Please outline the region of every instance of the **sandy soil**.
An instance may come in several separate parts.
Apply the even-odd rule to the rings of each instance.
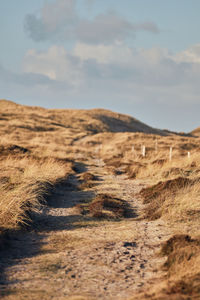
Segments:
[[[153,283],[162,279],[166,273],[159,271],[164,259],[156,256],[161,243],[169,238],[170,233],[163,221],[148,221],[142,218],[143,205],[137,194],[144,185],[142,182],[127,179],[124,175],[115,176],[107,173],[106,169],[100,161],[96,160],[87,165],[88,171],[98,176],[99,179],[94,187],[88,190],[80,191],[63,184],[56,188],[48,202],[48,207],[43,210],[41,215],[36,218],[33,229],[29,232],[22,232],[10,241],[10,250],[2,254],[5,258],[1,263],[2,272],[1,285],[1,292],[5,299],[126,299],[143,290],[150,289]],[[88,216],[81,216],[74,205],[86,201],[99,193],[108,193],[129,202],[133,212],[131,217],[120,221],[96,220]],[[76,179],[72,177],[72,183],[77,184]]]

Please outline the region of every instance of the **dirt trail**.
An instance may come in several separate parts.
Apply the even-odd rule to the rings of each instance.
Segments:
[[[140,182],[126,179],[124,175],[116,176],[108,174],[102,163],[94,160],[88,167],[88,171],[100,177],[97,185],[88,191],[69,190],[67,186],[63,185],[57,188],[52,195],[48,206],[38,218],[33,232],[20,234],[12,243],[12,247],[7,256],[7,260],[0,265],[6,270],[6,278],[2,278],[1,285],[5,292],[4,299],[67,299],[71,296],[81,295],[85,299],[126,299],[136,293],[150,287],[153,282],[160,280],[164,273],[158,270],[164,259],[155,256],[161,242],[167,239],[170,235],[164,223],[160,220],[151,222],[144,220],[140,217],[143,209],[143,205],[136,195],[143,186]],[[76,204],[93,197],[97,193],[108,193],[129,202],[135,214],[130,218],[119,221],[98,221],[90,217],[80,215],[75,207]]]

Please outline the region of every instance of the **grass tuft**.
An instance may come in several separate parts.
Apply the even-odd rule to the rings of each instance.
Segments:
[[[78,211],[84,215],[90,214],[92,217],[100,219],[102,218],[113,219],[125,218],[130,216],[130,209],[126,201],[116,198],[111,195],[107,194],[98,194],[92,201],[88,203],[80,204],[76,207],[80,210]]]
[[[8,156],[5,160],[1,162],[0,167],[1,172],[0,189],[1,198],[0,201],[0,226],[1,230],[12,229],[16,229],[30,221],[30,212],[37,212],[45,201],[45,197],[50,191],[53,185],[68,175],[71,168],[69,164],[57,161],[51,158],[45,159],[42,158],[36,159],[30,156],[19,159]]]

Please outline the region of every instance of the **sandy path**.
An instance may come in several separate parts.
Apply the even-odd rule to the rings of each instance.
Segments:
[[[123,175],[117,176],[110,175],[102,165],[95,161],[88,166],[88,171],[98,176],[101,180],[90,191],[74,191],[64,186],[58,188],[51,197],[48,207],[37,221],[33,232],[19,235],[16,240],[12,241],[12,249],[7,255],[7,261],[1,265],[6,269],[6,276],[1,282],[6,291],[4,299],[42,299],[67,299],[71,296],[78,295],[84,296],[84,299],[126,299],[136,293],[151,286],[153,282],[160,280],[164,273],[157,271],[164,260],[155,256],[161,242],[167,239],[170,235],[164,223],[160,220],[152,222],[140,219],[143,208],[141,201],[136,195],[143,186],[140,182],[126,179]],[[137,216],[119,221],[97,221],[89,217],[80,216],[74,206],[78,203],[92,197],[95,193],[108,193],[128,201]]]

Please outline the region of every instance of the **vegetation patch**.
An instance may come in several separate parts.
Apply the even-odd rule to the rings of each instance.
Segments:
[[[192,239],[191,236],[187,235],[175,235],[172,237],[163,244],[161,250],[161,255],[166,256],[164,255],[169,255],[173,253],[181,248],[183,248],[187,246],[191,247],[189,248],[196,246],[200,247],[200,240],[196,239]],[[167,264],[169,267],[169,265],[167,262],[165,265]]]
[[[177,190],[182,188],[185,187],[185,186],[193,183],[194,182],[190,179],[182,177],[179,177],[174,179],[165,181],[164,182],[160,182],[157,184],[150,187],[144,188],[143,188],[139,194],[141,196],[142,196],[144,203],[149,203],[154,199],[161,196],[161,195],[165,195],[166,193],[170,193],[172,194],[176,192]]]
[[[121,199],[113,197],[112,195],[106,194],[98,194],[91,202],[84,204],[80,204],[77,206],[82,214],[89,214],[93,217],[98,218],[107,218],[116,219],[129,217],[131,214],[130,208],[127,202]]]
[[[99,180],[98,177],[93,174],[89,172],[82,172],[84,173],[80,174],[79,178],[81,183],[80,182],[79,189],[83,190],[86,189],[88,189],[93,187],[98,183],[94,182]]]
[[[128,167],[130,163],[131,162],[125,162],[122,155],[120,155],[116,157],[115,156],[111,158],[104,158],[104,162],[106,165],[106,169],[111,173],[115,175],[120,175],[126,172],[126,170]]]
[[[137,294],[128,300],[134,300],[139,299],[143,300],[147,299],[152,300],[166,300],[170,299],[175,300],[195,300],[200,299],[200,238],[192,238],[191,236],[183,234],[173,236],[162,245],[160,253],[161,256],[167,256],[166,262],[164,263],[163,268],[167,273],[167,277],[163,281],[159,282],[152,287],[152,291],[146,291],[145,293]]]
[[[145,207],[145,212],[144,216],[148,219],[150,220],[154,220],[160,218],[166,211],[170,206],[174,205],[173,201],[178,193],[183,189],[187,189],[187,187],[191,187],[197,181],[187,178],[183,177],[179,177],[174,179],[165,181],[149,187],[142,189],[139,194],[143,199],[144,204],[148,204],[146,208]]]
[[[152,163],[154,165],[158,165],[162,166],[168,161],[165,159],[155,159],[157,160],[153,160]]]
[[[80,179],[84,181],[97,181],[98,180],[97,176],[96,176],[93,174],[89,172],[85,172],[81,174]]]
[[[69,174],[76,172],[82,189],[89,189],[98,184],[98,178],[93,174],[87,172],[86,164],[90,158],[105,162],[105,168],[115,175],[126,173],[129,179],[137,178],[144,180],[142,184],[147,180],[152,186],[142,190],[140,194],[147,205],[145,215],[149,219],[156,219],[161,217],[169,222],[172,228],[174,222],[181,235],[174,236],[162,246],[161,254],[167,256],[163,269],[168,273],[165,287],[162,280],[155,280],[155,290],[143,291],[146,295],[144,299],[177,299],[200,299],[200,246],[199,239],[200,199],[200,185],[198,181],[200,174],[200,139],[191,137],[175,135],[172,132],[153,130],[125,116],[102,110],[48,110],[37,107],[26,107],[6,101],[1,101],[0,114],[0,132],[1,136],[0,155],[0,237],[5,237],[4,249],[7,249],[12,238],[17,236],[18,229],[30,222],[34,214],[31,212],[37,212],[44,200],[48,200],[46,196],[54,187],[59,188],[59,184],[65,184],[65,189],[70,191],[76,189],[76,181],[73,176],[69,181]],[[94,227],[109,221],[129,217],[131,213],[128,203],[109,194],[100,194],[91,200],[94,190],[81,192],[79,211],[87,217],[73,215],[66,218],[73,224],[70,228]],[[50,235],[41,247],[41,253],[49,254],[70,251],[84,246],[89,242],[79,233],[74,237],[75,229]],[[41,265],[37,264],[37,269],[42,277],[59,277],[63,268],[62,261],[56,260],[56,256],[49,260],[42,257]],[[51,291],[38,289],[23,291],[17,291],[13,290],[7,291],[10,299],[49,299]],[[171,160],[169,158],[169,150],[173,148]],[[146,150],[145,155],[141,153],[144,145]],[[139,295],[134,295],[135,299],[143,299]],[[145,133],[134,133],[135,129]],[[111,191],[109,188],[101,191]],[[116,231],[109,231],[109,235]],[[123,226],[128,226],[125,221]],[[191,232],[195,238],[190,236]]]
[[[38,211],[38,209],[44,201],[44,196],[48,194],[53,186],[68,176],[71,171],[71,165],[66,163],[60,162],[51,158],[48,159],[44,158],[25,157],[20,160],[9,156],[9,157],[1,162],[0,167],[1,174],[0,183],[0,191],[1,195],[0,204],[0,227],[2,230],[12,229],[16,229],[30,221],[30,212]]]
[[[31,152],[30,150],[24,147],[22,147],[18,145],[12,144],[14,145],[0,145],[0,160],[4,159],[9,156],[22,157],[29,155]]]
[[[168,288],[167,293],[170,295],[177,294],[191,296],[192,298],[187,299],[199,299],[194,297],[200,297],[200,267],[199,263],[200,257],[200,239],[194,239],[187,235],[175,235],[164,243],[161,250],[161,255],[166,256],[167,254],[167,260],[163,267],[166,270],[171,283]]]
[[[105,158],[104,159],[104,163],[108,166],[116,167],[117,168],[121,166],[122,164],[122,156],[118,156],[120,157]]]
[[[146,165],[146,164],[139,162],[135,161],[133,162],[126,167],[125,170],[126,174],[128,174],[128,178],[131,179],[135,179],[139,173],[139,171],[140,173],[142,169],[145,169]]]
[[[95,182],[94,182],[89,180],[88,181],[84,181],[77,187],[82,190],[93,188],[96,184]]]

